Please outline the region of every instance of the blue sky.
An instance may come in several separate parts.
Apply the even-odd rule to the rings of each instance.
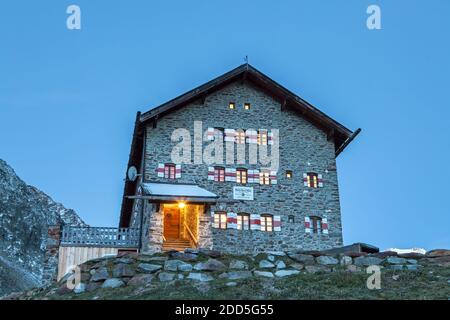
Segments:
[[[251,64],[353,130],[361,126],[363,133],[338,157],[338,164],[345,243],[366,242],[382,247],[450,247],[449,173],[450,153],[449,117],[450,87],[449,1],[310,0],[306,1],[98,1],[76,0],[40,1],[2,0],[0,7],[0,158],[6,160],[26,182],[38,187],[66,206],[74,209],[90,224],[100,226],[117,226],[125,173],[135,114],[152,108],[243,63],[243,57],[248,54]],[[80,5],[82,13],[82,30],[70,32],[66,27],[66,7],[71,4]],[[366,9],[371,4],[380,5],[382,14],[382,30],[367,30],[366,25]]]

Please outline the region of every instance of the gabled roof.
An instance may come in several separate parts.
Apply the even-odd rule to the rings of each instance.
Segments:
[[[353,132],[318,109],[303,99],[296,95],[249,64],[244,64],[202,85],[179,96],[153,109],[141,114],[140,119],[142,123],[153,121],[175,110],[200,99],[204,100],[206,96],[222,88],[227,85],[236,81],[249,81],[259,87],[275,99],[280,102],[280,108],[296,110],[302,116],[329,134],[329,137],[334,139],[335,143],[336,156],[345,148],[347,140],[352,136]]]

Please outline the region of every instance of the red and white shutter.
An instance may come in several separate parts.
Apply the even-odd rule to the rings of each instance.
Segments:
[[[175,169],[175,178],[177,179],[181,178],[181,164],[176,164]]]
[[[156,168],[157,175],[158,177],[162,177],[162,178],[164,177],[164,173],[165,165],[164,163],[159,163],[157,169]]]
[[[232,182],[236,182],[236,169],[234,168],[225,168],[225,181]]]
[[[321,226],[322,228],[322,233],[324,234],[328,234],[328,225],[327,218],[322,218]]]
[[[269,145],[273,145],[273,133],[271,130],[268,134],[268,143]]]
[[[246,142],[250,144],[256,144],[257,142],[257,131],[253,129],[250,129],[246,130]]]
[[[305,233],[311,233],[311,224],[310,219],[309,217],[305,217]]]
[[[233,212],[228,212],[227,215],[227,229],[237,229],[237,214]]]
[[[215,220],[215,212],[213,211],[211,211],[211,221],[213,228],[219,228],[219,222]]]
[[[213,181],[214,181],[214,175],[215,171],[214,167],[208,167],[208,180]]]
[[[247,170],[247,182],[249,183],[253,183],[253,170]]]
[[[323,178],[322,174],[318,174],[318,187],[321,187],[319,188],[323,187]]]
[[[258,214],[251,214],[250,217],[250,230],[261,230],[260,223],[261,225],[260,219],[260,215]]]
[[[214,128],[209,127],[207,130],[207,139],[208,141],[212,141],[214,140],[214,136],[215,132]]]
[[[255,183],[259,184],[260,180],[260,175],[259,170],[255,170],[257,169],[253,170],[253,183]]]
[[[277,184],[277,171],[271,170],[270,173],[270,183],[273,184]]]
[[[303,182],[305,187],[308,187],[308,178],[307,173],[303,173]]]
[[[274,216],[273,219],[273,230],[276,231],[281,231],[281,217],[279,216]]]
[[[236,134],[235,129],[226,129],[224,130],[225,136],[225,141],[228,142],[235,142],[235,136]]]

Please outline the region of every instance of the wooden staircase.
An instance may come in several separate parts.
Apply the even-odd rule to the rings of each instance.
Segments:
[[[191,248],[192,247],[190,242],[189,240],[181,239],[168,239],[164,241],[162,248],[163,251],[169,251],[174,250],[179,251],[183,251],[187,248]]]

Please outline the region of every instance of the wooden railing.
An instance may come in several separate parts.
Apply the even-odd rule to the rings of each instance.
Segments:
[[[61,246],[104,247],[131,248],[138,248],[139,244],[139,239],[140,233],[138,228],[121,228],[99,227],[73,227],[67,226],[63,228],[61,240]]]
[[[198,247],[198,243],[195,237],[189,227],[185,222],[184,225],[184,226],[187,231],[188,234],[191,242],[195,247]]]

